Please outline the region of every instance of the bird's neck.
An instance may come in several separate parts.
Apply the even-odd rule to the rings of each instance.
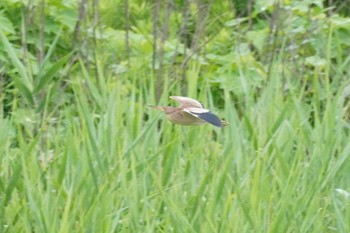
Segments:
[[[176,112],[182,109],[174,107],[163,107],[165,113],[167,114],[171,114]]]

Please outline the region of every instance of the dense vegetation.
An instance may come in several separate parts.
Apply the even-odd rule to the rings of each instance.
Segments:
[[[119,0],[69,1],[47,0],[1,0],[0,5],[0,232],[290,232],[350,232],[350,145],[349,140],[350,100],[350,1],[312,0],[305,1],[247,0],[243,1],[185,0],[168,1]],[[210,126],[185,127],[169,123],[162,114],[151,109],[147,105],[176,105],[167,98],[172,95],[182,95],[198,99],[208,108],[231,124],[222,129]]]

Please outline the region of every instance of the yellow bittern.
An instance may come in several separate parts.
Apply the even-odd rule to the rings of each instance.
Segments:
[[[202,104],[198,101],[194,99],[186,97],[178,96],[171,96],[170,98],[180,103],[179,107],[165,106],[149,106],[159,110],[165,112],[169,120],[173,123],[186,126],[193,125],[201,125],[207,123],[209,123],[217,127],[222,127],[228,125],[228,123],[219,119],[215,114],[204,108]]]

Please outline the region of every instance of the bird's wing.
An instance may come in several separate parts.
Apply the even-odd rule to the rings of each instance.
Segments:
[[[194,99],[188,97],[176,96],[170,96],[170,98],[178,102],[181,105],[178,107],[183,108],[192,108],[190,107],[199,108],[204,108],[202,104],[198,101]]]
[[[184,108],[183,111],[193,116],[202,120],[206,121],[206,122],[218,127],[223,127],[224,125],[220,119],[214,114],[208,110],[207,109],[199,108]]]

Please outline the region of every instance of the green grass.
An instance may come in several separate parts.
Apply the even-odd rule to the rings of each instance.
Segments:
[[[350,216],[349,69],[348,21],[335,15],[325,16],[326,10],[317,4],[309,9],[302,3],[286,2],[285,8],[269,5],[252,9],[253,25],[247,25],[247,20],[234,15],[225,1],[213,1],[213,9],[208,16],[208,22],[198,42],[201,49],[199,56],[187,57],[177,36],[183,16],[181,0],[169,18],[169,35],[159,35],[158,39],[165,37],[163,70],[152,70],[153,22],[161,24],[169,12],[161,11],[159,22],[152,15],[153,3],[139,5],[139,1],[130,1],[130,54],[126,55],[123,16],[115,20],[114,15],[124,14],[122,5],[104,1],[102,17],[108,17],[93,38],[90,25],[98,21],[98,13],[88,11],[79,39],[85,47],[79,53],[70,51],[75,25],[74,17],[75,6],[48,4],[48,18],[45,37],[45,57],[40,61],[34,54],[41,49],[36,30],[26,30],[27,18],[18,23],[18,15],[1,16],[1,21],[7,25],[0,28],[1,71],[0,92],[0,232],[49,233],[94,232],[159,232],[242,233],[246,232],[291,233],[350,232]],[[231,124],[221,130],[210,125],[187,127],[171,124],[162,113],[151,109],[148,105],[176,105],[167,97],[179,94],[184,91]],[[197,8],[191,5],[191,21],[187,22],[196,32]],[[21,54],[25,43],[28,43],[28,57],[24,58]],[[18,12],[17,5],[8,3],[9,12]],[[22,38],[22,31],[31,31],[30,39]],[[158,88],[163,89],[160,99],[156,101]],[[186,72],[185,86],[181,81],[182,72]],[[158,75],[162,75],[162,83],[157,83]],[[21,30],[13,25],[23,23]],[[182,70],[184,59],[188,68]],[[130,55],[130,66],[125,62]],[[58,31],[51,21],[57,22]]]
[[[219,114],[231,123],[223,129],[216,129],[209,125],[194,127],[184,127],[170,124],[160,113],[148,108],[146,104],[154,104],[150,93],[143,88],[144,95],[139,95],[133,90],[123,93],[121,84],[116,82],[111,90],[100,93],[90,77],[86,75],[87,85],[78,79],[72,81],[73,104],[63,108],[56,117],[47,112],[39,117],[35,114],[24,116],[17,112],[18,117],[1,120],[0,142],[1,148],[1,232],[321,232],[350,232],[349,215],[349,162],[350,147],[348,133],[348,124],[344,119],[343,103],[346,97],[341,87],[337,96],[328,96],[320,113],[317,101],[306,103],[294,92],[284,93],[278,78],[272,78],[262,90],[258,99],[245,102],[239,114],[235,108],[236,104],[226,92],[224,110]],[[203,96],[210,96],[207,89],[202,91]],[[169,99],[163,98],[160,102],[167,104]]]

